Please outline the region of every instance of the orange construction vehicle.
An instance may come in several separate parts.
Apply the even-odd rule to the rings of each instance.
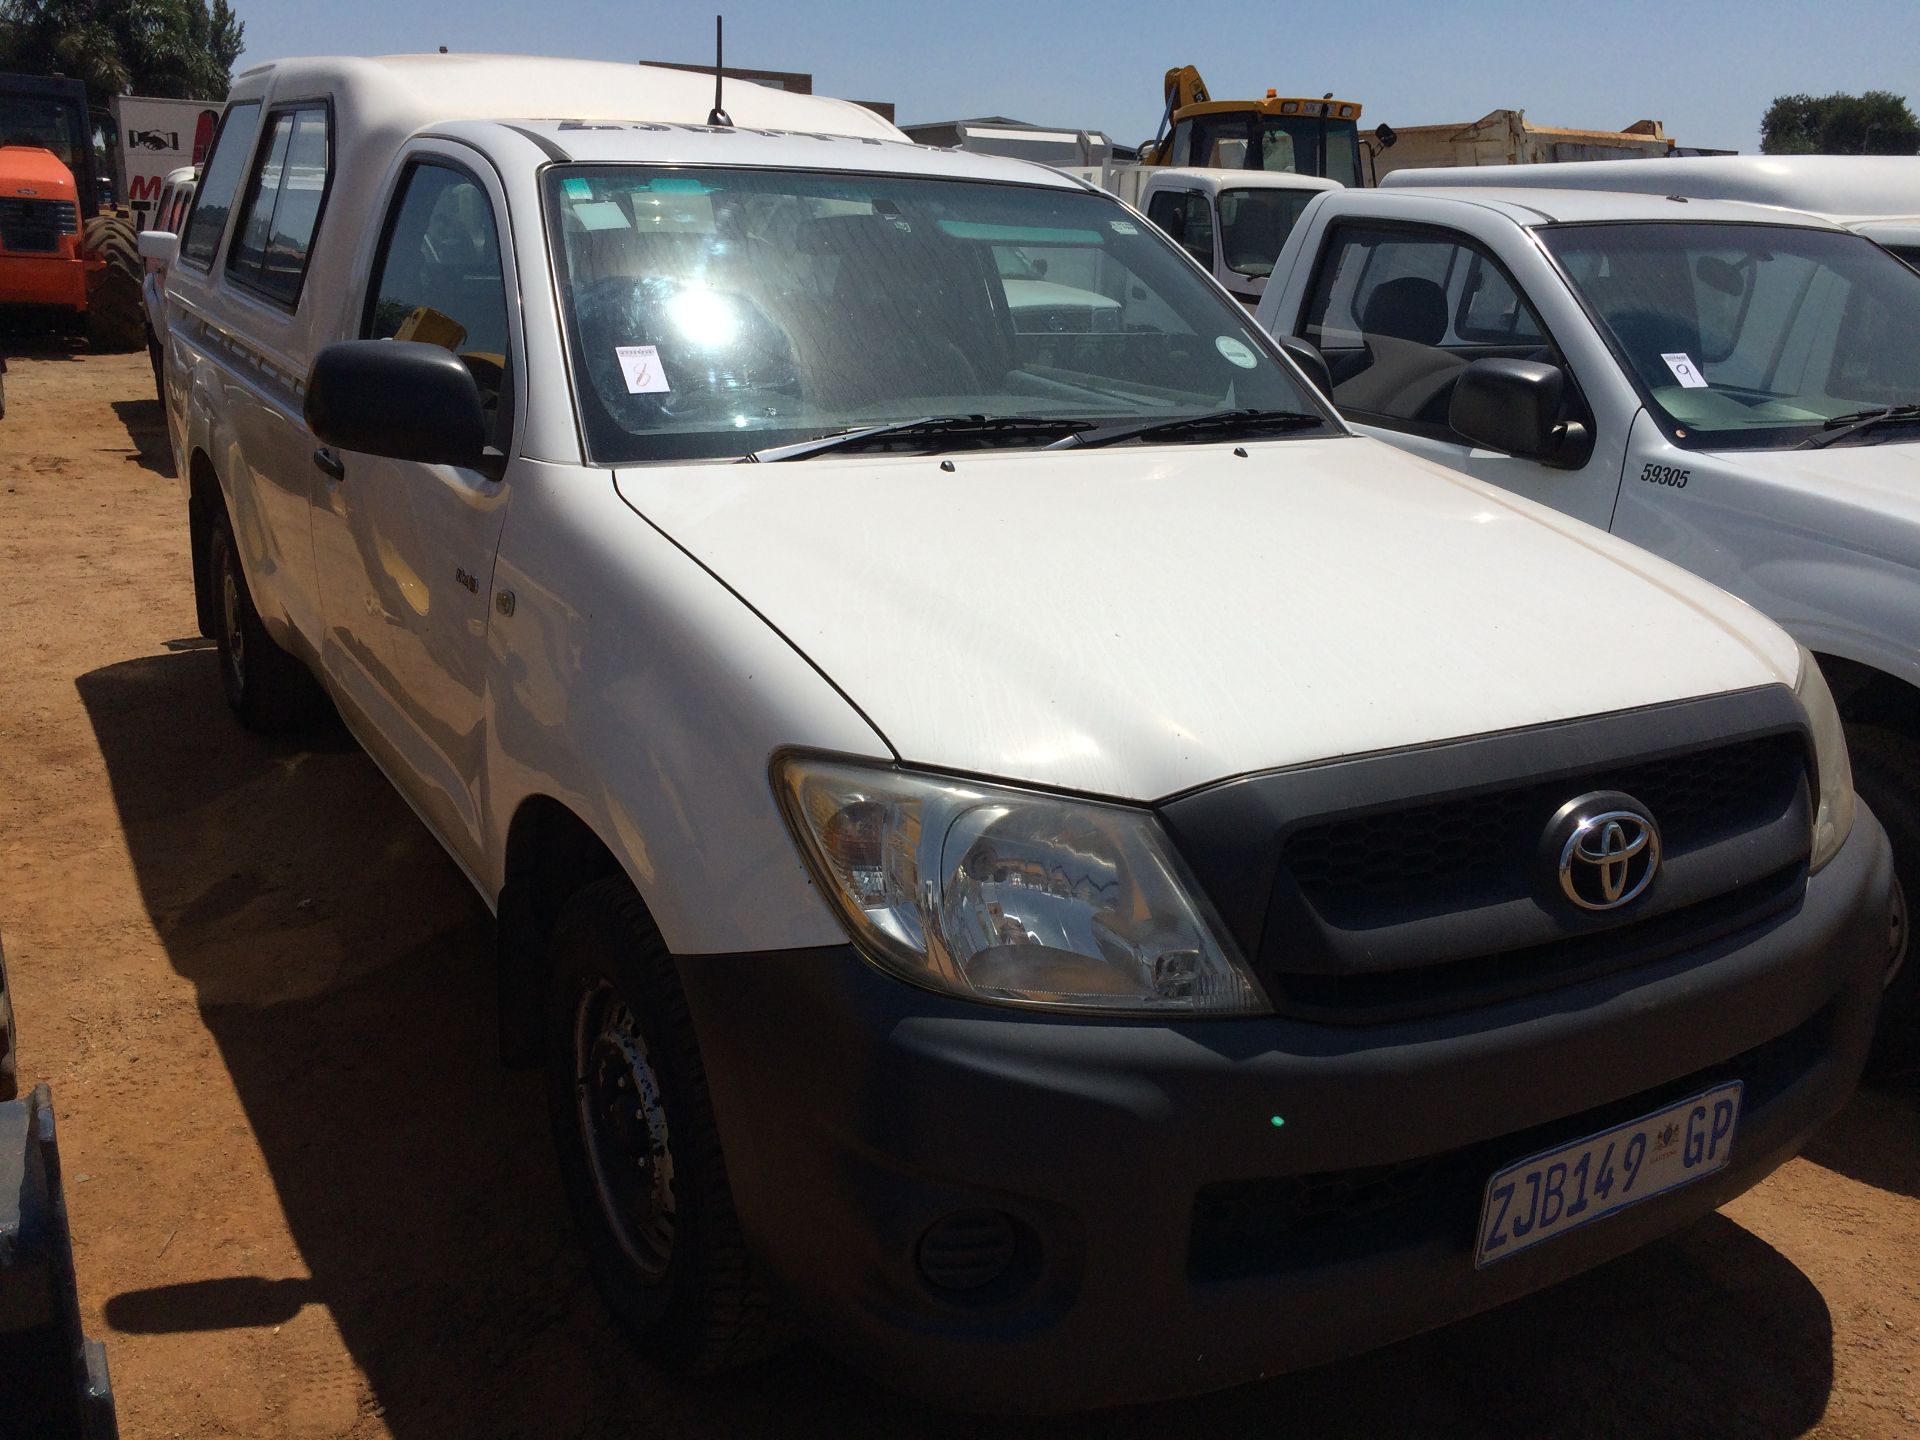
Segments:
[[[1196,67],[1188,65],[1167,70],[1163,82],[1164,110],[1155,139],[1140,149],[1142,164],[1277,171],[1333,179],[1350,188],[1366,183],[1361,158],[1393,143],[1393,132],[1383,124],[1366,140],[1358,132],[1361,103],[1332,97],[1282,96],[1270,88],[1263,99],[1213,101]]]
[[[116,351],[141,349],[145,336],[141,289],[142,268],[132,221],[122,213],[101,210],[102,190],[84,84],[76,80],[0,74],[0,316],[20,311],[84,330],[91,348]]]

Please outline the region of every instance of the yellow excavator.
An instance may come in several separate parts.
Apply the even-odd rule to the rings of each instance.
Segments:
[[[1167,70],[1163,83],[1165,106],[1154,140],[1140,149],[1141,164],[1280,171],[1333,179],[1353,188],[1366,183],[1361,158],[1393,144],[1393,131],[1383,124],[1364,140],[1357,129],[1362,107],[1358,101],[1336,99],[1330,92],[1322,97],[1281,96],[1272,88],[1259,100],[1212,100],[1196,66],[1187,65]]]

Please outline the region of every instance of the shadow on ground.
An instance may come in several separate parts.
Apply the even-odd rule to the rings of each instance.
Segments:
[[[141,468],[158,475],[170,477],[174,474],[173,463],[163,409],[158,398],[112,401],[112,409],[125,427],[129,438],[136,450],[134,458]]]
[[[337,737],[309,747],[268,744],[238,730],[220,704],[213,654],[190,648],[92,671],[77,682],[103,751],[145,902],[179,972],[190,979],[245,1107],[311,1279],[241,1275],[114,1296],[105,1313],[122,1332],[203,1331],[280,1323],[306,1303],[325,1304],[371,1386],[381,1419],[400,1440],[479,1436],[718,1437],[1127,1437],[1528,1435],[1796,1437],[1822,1415],[1832,1378],[1832,1327],[1822,1296],[1792,1264],[1737,1225],[1720,1217],[1540,1297],[1356,1360],[1202,1400],[1040,1423],[978,1421],[923,1409],[805,1348],[773,1366],[702,1385],[666,1379],[632,1359],[602,1315],[566,1225],[535,1078],[496,1066],[486,910],[365,757]]]

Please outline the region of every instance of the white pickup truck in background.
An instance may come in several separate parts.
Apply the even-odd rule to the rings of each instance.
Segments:
[[[1920,430],[1920,274],[1836,222],[1767,205],[1548,185],[1552,174],[1664,173],[1677,186],[1689,173],[1680,161],[1515,167],[1488,185],[1434,171],[1431,190],[1397,174],[1387,189],[1328,193],[1307,209],[1278,262],[1257,319],[1285,344],[1319,351],[1336,402],[1353,425],[1413,453],[1552,506],[1675,561],[1762,608],[1822,658],[1847,720],[1858,787],[1888,828],[1907,890],[1920,883]],[[1916,967],[1904,968],[1904,915],[1900,917],[1882,1055],[1911,1047]],[[1533,185],[1506,185],[1519,170],[1533,170]]]
[[[1516,165],[1502,170],[1492,180],[1469,169],[1417,169],[1392,172],[1381,180],[1382,187],[1452,188],[1485,186],[1598,190],[1738,201],[1820,215],[1875,240],[1910,264],[1920,268],[1920,156],[1753,156],[1737,155]]]
[[[1277,256],[1308,203],[1323,191],[1343,189],[1339,181],[1279,171],[1138,165],[1122,167],[1070,168],[1065,172],[1124,198],[1182,247],[1228,291],[1250,307],[1258,304]]]

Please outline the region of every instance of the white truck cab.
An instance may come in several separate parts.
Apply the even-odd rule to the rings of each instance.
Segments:
[[[1063,1410],[1211,1389],[1383,1343],[1538,1288],[1704,1215],[1781,1163],[1848,1095],[1864,1062],[1886,967],[1893,874],[1883,831],[1853,794],[1838,718],[1818,665],[1774,623],[1692,575],[1556,513],[1354,435],[1247,313],[1121,202],[1042,166],[917,147],[857,107],[729,83],[631,65],[433,56],[286,61],[239,76],[168,276],[166,411],[187,498],[199,615],[238,718],[263,730],[296,727],[321,691],[498,915],[497,980],[506,1056],[544,1065],[559,1164],[594,1278],[623,1324],[662,1358],[707,1370],[764,1350],[781,1309],[891,1383],[972,1408]]]
[[[1258,303],[1279,252],[1307,204],[1321,192],[1343,188],[1338,180],[1276,172],[1195,168],[1150,167],[1136,205],[1236,297],[1251,308]]]
[[[1280,171],[1138,165],[1123,167],[1067,168],[1067,172],[1116,194],[1136,208],[1191,255],[1221,285],[1250,308],[1257,305],[1274,262],[1305,206],[1320,192],[1342,188],[1340,181]]]
[[[1823,659],[1853,733],[1857,782],[1893,832],[1907,889],[1920,880],[1920,320],[1920,275],[1833,220],[1751,203],[1591,188],[1507,187],[1508,169],[1490,186],[1431,171],[1432,189],[1408,183],[1323,197],[1298,225],[1257,316],[1270,333],[1315,347],[1326,362],[1336,403],[1356,426],[1416,455],[1546,504],[1682,565],[1763,609]],[[1622,172],[1685,184],[1707,161],[1643,161],[1520,167],[1540,183],[1566,172],[1593,185]]]
[[[1381,181],[1382,187],[1480,188],[1489,183],[1504,188],[1584,189],[1737,201],[1820,215],[1877,241],[1910,264],[1920,267],[1920,156],[1755,156],[1737,155],[1515,165],[1501,169],[1496,177],[1482,177],[1470,169],[1418,168],[1392,172]]]
[[[147,320],[146,342],[157,391],[164,401],[163,362],[158,336],[165,333],[165,284],[170,255],[177,249],[177,237],[191,203],[198,172],[195,166],[183,166],[167,172],[145,218],[147,227],[140,234],[155,233],[156,239],[139,241],[143,259],[142,298]]]

